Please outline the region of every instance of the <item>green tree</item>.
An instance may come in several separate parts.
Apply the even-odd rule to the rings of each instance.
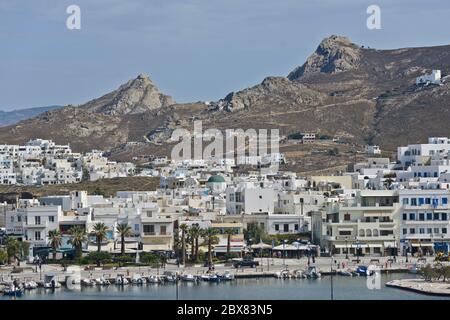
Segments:
[[[19,256],[21,253],[21,246],[19,242],[16,238],[12,237],[7,237],[6,242],[6,247],[8,263],[12,263],[10,262],[13,261],[19,260]]]
[[[191,241],[191,258],[194,262],[195,261],[198,259],[198,254],[199,238],[201,234],[201,230],[197,225],[193,225],[188,231],[189,236]]]
[[[216,236],[218,232],[217,229],[211,228],[207,228],[202,231],[202,237],[207,241],[208,247],[208,263],[211,264],[212,264],[212,246],[213,242],[217,240],[217,238]]]
[[[50,230],[48,233],[49,240],[49,244],[52,249],[53,253],[53,260],[57,259],[56,258],[57,249],[61,246],[62,240],[62,236],[60,230],[56,229],[54,230]]]
[[[86,237],[86,233],[84,229],[78,226],[74,226],[70,229],[71,239],[67,242],[70,244],[75,248],[76,256],[77,258],[81,258],[82,254],[82,249],[83,243],[87,240]]]
[[[103,241],[107,239],[107,232],[109,229],[104,223],[98,222],[100,223],[96,223],[93,227],[93,234],[95,235],[97,247],[97,252],[100,252],[101,250],[101,245]]]
[[[225,230],[225,234],[227,234],[227,257],[230,257],[231,249],[231,236],[235,234],[236,234],[236,230],[232,228],[230,228]]]
[[[184,223],[180,225],[181,235],[181,239],[182,253],[182,262],[183,266],[185,265],[186,251],[186,235],[188,231],[188,226]]]
[[[244,230],[244,236],[246,241],[250,241],[251,238],[253,242],[254,243],[259,243],[265,236],[265,232],[264,230],[259,224],[255,223],[249,223],[246,230]]]
[[[121,223],[116,226],[116,230],[119,235],[121,239],[121,255],[124,255],[125,253],[125,237],[128,237],[132,235],[132,228],[126,223]]]
[[[8,260],[8,255],[6,251],[2,249],[0,249],[0,264],[6,264]]]
[[[98,263],[97,264],[97,266],[101,266],[100,265],[111,261],[111,254],[108,252],[90,252],[87,257],[92,262]]]

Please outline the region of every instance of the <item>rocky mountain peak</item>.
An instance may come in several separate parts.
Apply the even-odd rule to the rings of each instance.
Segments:
[[[135,114],[157,109],[175,104],[175,102],[171,97],[160,92],[148,75],[144,74],[140,74],[134,79],[132,79],[115,90],[97,99],[91,101],[82,106],[90,111],[97,112],[107,115],[116,115]]]
[[[311,55],[303,65],[293,70],[287,77],[291,80],[297,80],[304,76],[319,73],[328,73],[332,74],[356,69],[359,65],[361,56],[360,49],[358,46],[351,42],[349,38],[342,36],[332,35],[321,42],[314,53]]]

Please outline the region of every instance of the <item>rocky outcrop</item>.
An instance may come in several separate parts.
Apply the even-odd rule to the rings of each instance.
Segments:
[[[318,92],[310,89],[304,85],[297,82],[293,82],[284,77],[266,77],[262,83],[250,88],[248,88],[238,92],[233,92],[227,95],[219,104],[222,104],[227,111],[237,111],[251,108],[266,104],[270,101],[272,105],[303,106],[317,104],[323,101],[324,96]]]
[[[94,112],[98,112],[107,115],[115,115],[138,114],[172,105],[176,102],[171,97],[160,92],[159,90],[148,76],[144,74],[140,74],[137,78],[131,80],[121,86],[116,90],[109,93],[97,99],[91,101],[81,106],[81,107]]]
[[[359,65],[361,57],[361,49],[350,41],[347,37],[333,35],[333,36],[324,39],[320,44],[316,50],[307,60],[302,66],[296,68],[288,75],[288,79],[293,80],[297,80],[305,76],[318,73],[328,73],[332,74],[356,69]]]

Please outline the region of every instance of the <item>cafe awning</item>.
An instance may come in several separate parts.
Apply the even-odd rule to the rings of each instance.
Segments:
[[[261,243],[254,244],[250,246],[252,250],[253,249],[271,249],[272,247],[271,245],[263,243],[264,242],[259,242]]]
[[[422,244],[416,243],[412,243],[412,246],[415,247],[432,247],[435,245],[432,243],[420,243]]]

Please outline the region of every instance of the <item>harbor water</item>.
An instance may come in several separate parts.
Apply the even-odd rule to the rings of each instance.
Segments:
[[[76,290],[69,290],[63,286],[55,290],[40,288],[34,290],[26,291],[22,297],[16,299],[45,300],[109,300],[113,299],[124,300],[142,299],[157,300],[175,300],[178,292],[178,299],[183,300],[239,300],[243,299],[266,300],[329,300],[331,296],[331,277],[327,276],[320,279],[292,279],[260,278],[238,279],[233,281],[218,283],[203,282],[197,283],[180,282],[178,286],[174,284],[155,284],[119,286],[117,285],[89,287],[82,287]],[[413,274],[395,274],[381,275],[381,289],[368,289],[366,277],[355,277],[333,276],[333,295],[335,300],[409,300],[450,299],[450,298],[426,295],[398,289],[386,287],[385,283],[395,279],[414,278]],[[0,299],[13,299],[13,298],[0,295]]]

